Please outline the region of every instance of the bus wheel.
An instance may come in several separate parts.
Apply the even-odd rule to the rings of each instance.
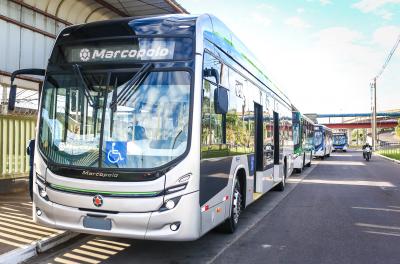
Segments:
[[[234,188],[232,196],[231,211],[230,217],[223,223],[221,225],[219,229],[224,232],[227,233],[234,233],[238,224],[241,212],[242,212],[242,196],[241,187],[239,181],[236,176],[234,184]]]
[[[309,163],[307,163],[306,167],[307,165],[307,167],[311,167],[312,159],[312,153],[310,153],[310,159]]]

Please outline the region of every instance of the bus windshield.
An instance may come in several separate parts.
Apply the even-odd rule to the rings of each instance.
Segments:
[[[317,146],[321,145],[323,140],[323,135],[321,131],[315,131],[314,138],[314,145]]]
[[[139,169],[159,167],[182,155],[187,150],[189,119],[190,93],[190,74],[185,71],[175,71],[151,72],[138,84],[124,89],[136,73],[126,71],[116,72],[82,71],[82,76],[78,75],[72,71],[48,73],[43,92],[40,121],[39,146],[42,153],[54,163],[71,166],[109,168],[124,168]],[[112,107],[110,105],[122,91],[126,91],[125,98]]]
[[[347,137],[344,135],[334,135],[333,138],[333,144],[338,145],[343,145],[347,143]]]

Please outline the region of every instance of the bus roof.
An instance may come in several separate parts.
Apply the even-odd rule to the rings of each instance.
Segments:
[[[95,39],[130,36],[171,35],[189,35],[194,36],[197,30],[203,31],[205,36],[209,33],[210,41],[216,45],[221,47],[234,59],[252,74],[256,78],[285,102],[290,109],[293,106],[289,99],[269,78],[264,71],[264,67],[256,58],[253,54],[233,32],[229,30],[226,25],[213,15],[207,14],[198,15],[182,14],[173,14],[169,15],[138,17],[132,18],[132,17],[101,21],[71,26],[66,28],[61,32],[57,41],[71,41],[85,39]],[[212,27],[212,32],[208,32],[210,27],[198,28],[195,27],[202,27],[202,23],[196,22],[205,20],[211,21]]]

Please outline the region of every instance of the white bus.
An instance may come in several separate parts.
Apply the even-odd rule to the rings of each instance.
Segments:
[[[333,150],[332,135],[332,129],[329,128],[323,125],[315,125],[314,128],[314,156],[323,159],[330,156]]]
[[[293,171],[293,138],[291,104],[287,97],[275,87],[261,69],[260,65],[238,38],[221,21],[210,15],[206,14],[201,16],[177,15],[143,18],[130,18],[92,23],[68,27],[59,34],[49,61],[42,90],[35,150],[33,214],[35,222],[51,227],[79,232],[151,240],[195,240],[218,225],[230,233],[235,230],[243,209],[271,189],[284,190],[285,180]],[[15,85],[10,92],[15,95]]]

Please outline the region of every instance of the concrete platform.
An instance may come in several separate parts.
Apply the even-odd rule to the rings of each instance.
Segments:
[[[32,220],[31,211],[32,204],[30,200],[29,194],[26,187],[26,190],[16,192],[12,190],[8,193],[4,193],[0,195],[0,263],[19,263],[31,257],[35,256],[38,252],[42,252],[70,239],[76,236],[77,234],[65,231],[49,228],[35,224]]]

